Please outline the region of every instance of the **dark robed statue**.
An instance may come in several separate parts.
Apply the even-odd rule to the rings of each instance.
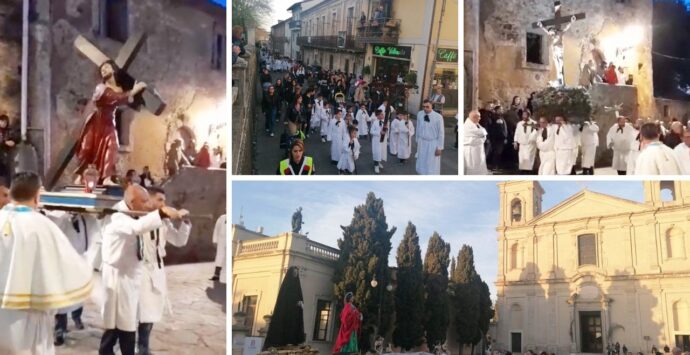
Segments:
[[[292,232],[294,233],[298,233],[301,231],[302,225],[304,222],[302,220],[302,215],[301,210],[302,212],[302,207],[299,207],[292,217]]]

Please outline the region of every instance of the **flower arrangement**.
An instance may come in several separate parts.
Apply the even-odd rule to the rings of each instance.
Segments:
[[[552,120],[557,116],[561,116],[566,118],[572,123],[582,123],[590,120],[593,111],[592,104],[589,93],[586,89],[581,87],[571,88],[564,87],[560,88],[549,87],[535,94],[533,102],[534,110],[533,117],[546,117]]]

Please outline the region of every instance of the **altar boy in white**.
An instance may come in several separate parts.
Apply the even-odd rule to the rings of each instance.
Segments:
[[[80,303],[89,297],[92,286],[92,267],[77,253],[61,230],[49,219],[36,211],[41,184],[38,175],[30,172],[22,172],[14,177],[10,191],[12,202],[3,208],[0,212],[0,354],[54,354],[53,333],[54,316],[57,309]]]
[[[149,355],[149,340],[153,324],[160,321],[165,310],[171,310],[167,297],[167,282],[163,259],[166,255],[166,244],[169,243],[177,247],[182,247],[187,244],[192,224],[186,219],[181,222],[177,229],[169,219],[164,219],[162,228],[157,229],[146,235],[137,236],[141,251],[140,256],[143,263],[143,274],[140,292],[138,310],[139,322],[137,334],[138,355]],[[163,208],[166,204],[165,190],[158,187],[149,187],[148,190],[153,209]]]
[[[158,209],[153,209],[147,191],[139,185],[134,184],[127,188],[124,199],[113,207],[120,212],[113,214],[103,228],[102,255],[103,259],[102,276],[102,281],[105,288],[105,300],[102,311],[105,331],[101,339],[99,354],[114,354],[113,349],[118,340],[123,355],[135,355],[135,332],[137,328],[137,311],[142,274],[142,264],[139,258],[137,236],[145,235],[164,226],[163,219],[182,219],[188,212],[184,210],[178,210],[165,206]],[[142,212],[148,212],[137,219],[131,215],[131,211]]]

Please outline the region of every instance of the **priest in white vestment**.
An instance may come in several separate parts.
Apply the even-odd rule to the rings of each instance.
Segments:
[[[554,144],[554,149],[556,153],[556,173],[559,175],[568,175],[572,174],[572,170],[575,162],[573,160],[573,151],[575,147],[575,142],[573,134],[573,126],[567,122],[564,118],[559,116],[555,119],[556,125],[556,132]]]
[[[163,227],[165,219],[182,219],[188,212],[184,210],[178,210],[165,206],[154,210],[147,191],[139,185],[130,185],[125,192],[124,200],[118,203],[114,207],[118,212],[113,214],[103,228],[102,251],[103,262],[102,275],[102,281],[105,288],[105,297],[102,313],[105,331],[102,337],[99,352],[101,354],[112,354],[115,345],[119,342],[122,355],[135,355],[135,337],[137,326],[137,315],[140,289],[142,278],[142,247],[137,236],[149,236],[149,233]],[[146,213],[137,218],[128,212]]]
[[[616,124],[610,128],[607,134],[607,147],[613,150],[612,168],[618,172],[618,175],[626,175],[628,156],[629,155],[632,141],[636,136],[634,131],[634,127],[628,123],[626,118],[621,116]]]
[[[674,148],[674,152],[678,160],[680,166],[681,174],[686,175],[690,175],[690,130],[684,128],[683,135],[683,142],[679,144]]]
[[[514,143],[515,147],[518,151],[519,169],[521,174],[528,175],[533,173],[537,150],[536,144],[537,132],[537,122],[531,119],[529,110],[524,110],[522,113],[522,119],[516,126],[514,136]]]
[[[428,99],[423,101],[423,110],[417,114],[417,126],[415,127],[417,146],[417,151],[416,172],[421,175],[440,175],[441,171],[441,157],[444,147],[444,126],[443,117],[438,113],[432,110],[432,104]]]
[[[599,137],[598,133],[600,129],[595,121],[586,121],[582,124],[580,139],[582,151],[582,161],[583,175],[594,175],[594,166],[597,148],[599,145]]]
[[[488,135],[486,129],[479,124],[481,116],[478,110],[471,111],[463,126],[464,164],[464,175],[487,175],[488,171],[486,163],[485,143]]]
[[[659,141],[660,133],[660,127],[654,123],[646,123],[641,127],[640,134],[642,145],[641,150],[636,162],[634,175],[681,175],[681,168],[674,150]]]
[[[215,269],[214,276],[210,279],[213,281],[219,281],[225,284],[226,280],[226,232],[227,226],[226,215],[222,214],[217,220],[215,224],[212,240],[216,245]]]
[[[0,354],[15,354],[50,355],[55,353],[53,332],[56,310],[84,302],[90,295],[92,286],[92,269],[85,260],[72,246],[67,238],[54,222],[36,211],[41,186],[40,179],[35,173],[23,172],[14,176],[10,192],[12,202],[0,210],[0,295]]]
[[[539,151],[540,163],[538,174],[541,175],[556,175],[556,153],[554,148],[556,129],[554,125],[550,124],[545,117],[541,117],[539,121],[539,131],[538,131],[536,144]]]

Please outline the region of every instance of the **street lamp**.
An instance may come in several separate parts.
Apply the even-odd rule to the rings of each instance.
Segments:
[[[380,336],[379,332],[381,323],[381,313],[384,291],[383,293],[383,289],[380,293],[380,298],[378,308],[378,313],[376,327],[376,332],[378,336]],[[376,276],[375,275],[370,283],[372,287],[372,288],[376,288],[378,286],[378,282],[376,278]],[[389,283],[386,287],[386,291],[390,292],[394,289],[393,285]]]

